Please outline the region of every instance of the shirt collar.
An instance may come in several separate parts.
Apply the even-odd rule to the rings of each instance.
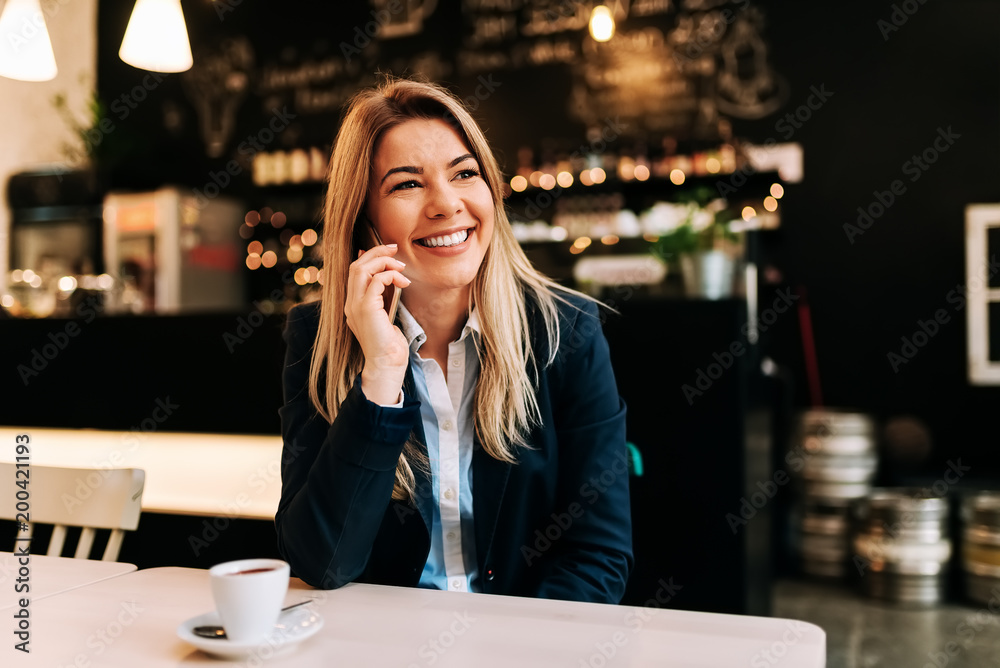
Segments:
[[[407,341],[409,348],[413,351],[419,350],[426,339],[426,334],[421,326],[400,301],[397,314],[400,327]],[[458,340],[463,341],[469,334],[474,332],[477,339],[481,336],[481,327],[476,309],[474,306]]]

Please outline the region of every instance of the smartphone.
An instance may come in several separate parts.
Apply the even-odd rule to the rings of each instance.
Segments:
[[[384,307],[389,317],[390,323],[394,323],[397,310],[400,298],[401,290],[402,289],[393,284],[389,284],[383,293],[383,299]],[[378,245],[384,245],[376,229],[371,221],[367,221],[368,228],[371,232],[372,242],[371,247]]]

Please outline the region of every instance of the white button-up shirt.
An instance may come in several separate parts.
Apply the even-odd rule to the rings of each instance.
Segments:
[[[400,303],[398,321],[408,343],[415,398],[421,402],[421,414],[430,469],[431,491],[429,498],[417,498],[417,506],[430,530],[431,546],[418,586],[455,591],[480,591],[473,518],[472,475],[471,470],[474,433],[474,397],[480,369],[476,346],[480,331],[477,313],[472,311],[458,340],[448,344],[448,378],[434,359],[423,359],[418,353],[426,338],[424,330]]]

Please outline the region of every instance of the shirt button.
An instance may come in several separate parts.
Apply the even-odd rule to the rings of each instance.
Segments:
[[[456,536],[455,532],[448,532],[446,536],[449,541],[454,541],[456,537]]]
[[[449,500],[453,499],[454,498],[454,494],[453,490],[449,488],[444,493],[445,498]]]
[[[442,429],[445,431],[449,431],[452,429],[453,425],[451,421],[450,420],[446,420],[442,425]]]
[[[456,579],[451,582],[451,584],[452,588],[456,590],[460,589],[461,585],[461,581]]]
[[[456,359],[451,362],[451,366],[456,368],[460,366],[461,364],[461,362],[457,359]]]

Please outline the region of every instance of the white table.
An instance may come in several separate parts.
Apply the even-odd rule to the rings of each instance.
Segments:
[[[8,552],[0,552],[0,610],[5,610],[17,606],[20,598],[29,597],[33,602],[77,588],[136,571],[136,565],[126,563],[53,557],[42,555],[29,555],[27,582],[17,582],[24,577],[21,573],[22,564],[19,556]],[[28,593],[18,592],[15,588],[26,583],[30,589]]]
[[[282,441],[280,436],[116,431],[0,427],[0,461],[13,462],[15,436],[26,433],[31,439],[31,464],[36,465],[91,468],[142,468],[146,475],[142,506],[145,512],[273,520],[280,495],[280,461]]]
[[[565,602],[354,584],[329,592],[313,590],[294,578],[288,601],[315,596],[314,608],[324,617],[325,626],[288,655],[267,660],[266,667],[401,667],[418,666],[495,668],[637,666],[787,666],[797,668],[825,667],[825,633],[815,625],[789,620]],[[23,662],[3,665],[157,667],[247,665],[210,658],[175,636],[178,623],[212,609],[208,571],[178,568],[155,568],[128,574],[42,600],[33,606],[30,661],[6,644],[0,656],[19,655]]]

